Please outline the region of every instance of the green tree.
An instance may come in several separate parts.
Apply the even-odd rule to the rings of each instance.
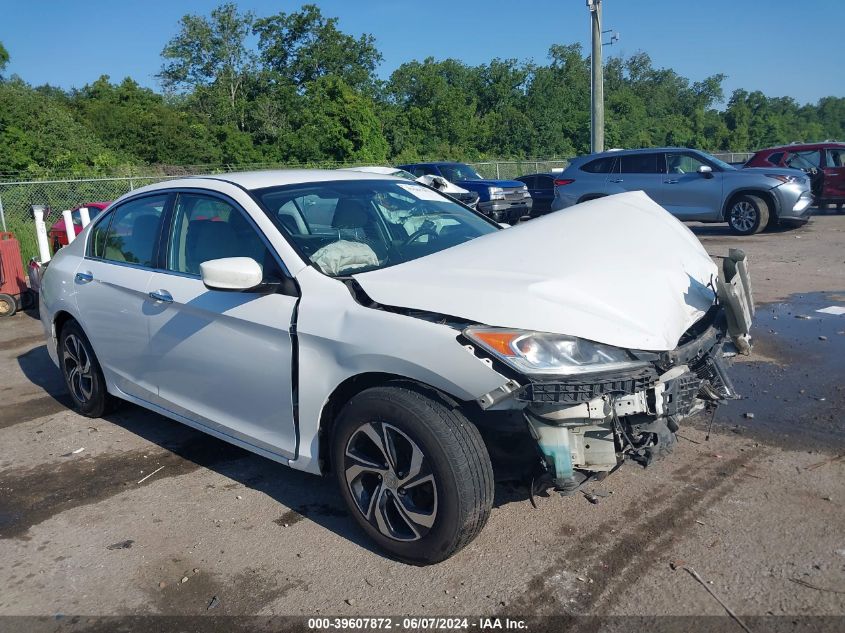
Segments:
[[[395,110],[391,114],[391,140],[394,153],[408,156],[410,152],[429,157],[456,158],[470,156],[477,153],[478,139],[484,136],[483,125],[477,115],[478,97],[473,70],[461,62],[453,59],[438,61],[428,57],[422,62],[414,61],[403,64],[392,73],[386,87],[387,100]]]
[[[243,129],[245,116],[245,105],[243,99],[244,84],[254,69],[255,56],[246,43],[254,22],[254,14],[250,12],[239,13],[236,4],[228,3],[215,8],[208,17],[193,15],[182,16],[180,32],[170,40],[161,53],[165,62],[158,76],[166,89],[190,91],[202,111],[213,120],[217,120],[221,105],[225,106],[223,122],[232,123]]]
[[[3,150],[0,154],[0,173],[22,173],[34,176],[44,175],[53,170],[65,173],[75,171],[86,172],[99,169],[109,169],[134,162],[132,157],[110,149],[87,127],[75,119],[65,100],[59,100],[47,93],[35,90],[18,78],[0,83],[0,146]]]
[[[8,52],[0,41],[0,74],[4,70],[8,63],[10,59]]]
[[[301,112],[295,149],[302,162],[324,160],[381,163],[386,161],[389,147],[381,129],[381,124],[376,114],[374,102],[370,98],[355,91],[339,77],[326,75],[306,85],[305,106]]]
[[[111,84],[108,76],[102,76],[92,84],[72,93],[70,102],[75,111],[94,133],[112,149],[136,156],[145,163],[176,164],[217,163],[223,161],[223,154],[211,128],[194,113],[179,108],[151,90],[140,86],[130,78],[126,78],[119,84]]]
[[[358,39],[337,29],[337,18],[325,18],[315,4],[305,4],[299,12],[283,13],[255,20],[253,31],[259,37],[258,46],[261,58],[267,69],[274,71],[283,79],[292,82],[301,90],[309,83],[326,76],[340,77],[351,88],[372,92],[376,83],[375,71],[382,59],[372,35],[362,34]]]

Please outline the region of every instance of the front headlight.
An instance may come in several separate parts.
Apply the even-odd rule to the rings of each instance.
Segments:
[[[499,187],[489,187],[490,200],[504,199],[505,197],[503,188]]]
[[[527,186],[523,186],[522,189],[523,197],[526,198],[530,197],[530,194],[528,189]]]
[[[779,180],[781,183],[786,184],[792,183],[803,184],[806,179],[800,175],[769,174],[765,174],[765,176],[774,179]]]
[[[472,326],[463,331],[466,337],[514,369],[526,375],[545,375],[576,376],[592,373],[634,369],[647,366],[649,362],[636,360],[629,352],[623,349],[570,336],[531,331],[478,327]]]

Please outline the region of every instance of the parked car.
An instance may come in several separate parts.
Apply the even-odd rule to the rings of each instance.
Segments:
[[[480,533],[492,509],[494,487],[491,461],[478,429],[504,424],[532,448],[523,464],[544,485],[569,493],[617,468],[627,457],[646,463],[670,452],[678,424],[689,415],[733,396],[723,357],[734,344],[746,345],[750,316],[744,257],[727,257],[723,277],[694,235],[641,193],[622,194],[507,229],[425,186],[397,178],[356,172],[307,170],[234,173],[167,181],[140,188],[119,199],[51,260],[42,277],[40,309],[49,355],[60,368],[76,409],[84,415],[97,418],[124,399],[290,467],[316,474],[332,474],[355,522],[380,546],[400,560],[429,564],[449,557]],[[407,213],[418,216],[418,227],[409,233]]]
[[[405,170],[393,167],[373,166],[362,166],[360,167],[342,168],[345,170],[394,176],[416,181],[432,187],[445,194],[474,209],[476,208],[479,198],[478,194],[467,190],[458,186],[439,176],[425,175],[417,177]]]
[[[762,169],[737,169],[706,153],[691,149],[666,147],[662,148],[614,151],[578,157],[562,172],[553,210],[618,192],[640,190],[681,220],[705,222],[727,222],[732,232],[741,235],[750,235],[763,230],[771,223],[805,223],[808,219],[813,198],[808,177],[794,170],[773,167]]]
[[[110,202],[94,202],[80,205],[74,208],[71,213],[75,232],[78,235],[83,229],[79,210],[84,207],[88,209],[90,219],[92,220],[103,210],[109,206]],[[54,252],[58,251],[61,247],[66,246],[68,242],[64,219],[61,216],[50,228],[48,232],[48,238]]]
[[[525,184],[528,190],[532,200],[532,205],[531,216],[536,217],[544,214],[556,209],[562,208],[566,205],[561,201],[556,201],[558,194],[558,187],[569,183],[562,179],[560,174],[537,173],[520,176],[515,179]]]
[[[845,143],[824,142],[811,144],[795,144],[764,149],[757,152],[745,163],[744,167],[768,168],[772,166],[800,169],[811,177],[813,192],[819,205],[836,204],[840,210],[845,206]]]
[[[485,179],[470,166],[463,163],[449,162],[432,162],[402,165],[398,167],[412,173],[416,177],[431,175],[441,176],[450,182],[468,190],[475,192],[479,195],[477,209],[497,222],[516,224],[522,217],[531,215],[532,200],[523,182],[508,180],[495,180]]]

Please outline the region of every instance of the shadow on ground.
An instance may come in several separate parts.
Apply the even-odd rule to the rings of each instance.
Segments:
[[[290,510],[281,511],[276,523],[290,525],[307,518],[366,549],[376,552],[370,540],[359,529],[347,512],[337,491],[333,476],[319,477],[291,469],[137,406],[123,402],[118,409],[102,419],[159,446],[96,456],[82,456],[72,460],[47,462],[31,468],[14,468],[0,472],[0,487],[6,494],[0,496],[0,538],[25,538],[29,528],[71,508],[96,503],[132,488],[183,475],[202,468],[210,469],[233,482],[222,486],[227,490],[242,486],[267,495]],[[29,381],[43,390],[44,396],[15,406],[5,426],[20,424],[41,415],[57,414],[72,404],[61,375],[49,357],[44,344],[17,356],[18,366]],[[514,444],[508,440],[510,449],[506,452],[491,446],[497,480],[495,502],[497,506],[526,498],[528,493],[519,459],[514,459],[514,450],[534,450],[530,443]],[[138,485],[140,472],[150,472],[164,465],[156,476]],[[485,439],[498,444],[502,437],[497,433]],[[94,433],[103,420],[89,420]]]

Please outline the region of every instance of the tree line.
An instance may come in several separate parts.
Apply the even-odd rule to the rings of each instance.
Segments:
[[[21,78],[3,76],[10,55],[0,43],[0,174],[103,173],[146,165],[181,165],[271,163],[300,164],[330,162],[395,163],[425,158],[480,160],[485,158],[566,157],[589,151],[590,60],[578,44],[551,46],[546,63],[499,58],[474,67],[454,59],[427,58],[403,63],[384,81],[376,75],[383,58],[372,35],[353,36],[340,30],[336,18],[324,16],[316,5],[306,4],[298,11],[262,17],[225,3],[206,15],[186,15],[161,53],[160,92],[144,87],[128,77],[115,84],[107,75],[80,89],[63,90],[49,86],[32,87]],[[607,147],[688,146],[713,151],[743,151],[785,142],[845,137],[845,97],[826,97],[813,104],[800,104],[790,97],[769,97],[760,92],[733,91],[724,107],[723,73],[693,82],[669,68],[656,68],[646,52],[607,59],[605,68],[606,140]]]

